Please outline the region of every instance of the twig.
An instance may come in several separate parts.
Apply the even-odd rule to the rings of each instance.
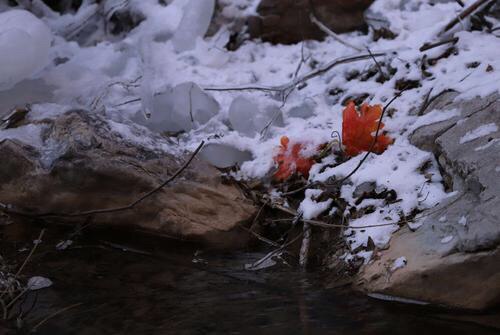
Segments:
[[[325,33],[333,38],[342,44],[346,46],[354,49],[360,53],[363,49],[359,47],[353,45],[345,41],[341,38],[334,32],[322,22],[319,20],[317,16],[316,11],[314,4],[311,0],[308,1],[310,13],[309,14],[310,21],[313,23],[321,30]]]
[[[7,308],[5,303],[3,299],[1,297],[0,299],[0,303],[2,307],[2,319],[5,320],[7,319]]]
[[[248,228],[241,224],[239,224],[239,227],[253,235],[258,239],[270,245],[276,247],[277,247],[281,246],[277,243],[263,236],[252,230],[252,227],[255,225],[263,210],[266,206],[267,202],[263,204],[262,204],[254,219],[250,228]]]
[[[31,329],[31,332],[36,332],[39,327],[40,327],[49,320],[54,317],[62,313],[79,306],[83,304],[83,303],[80,302],[80,303],[73,304],[63,308],[49,315],[43,319],[38,323]]]
[[[322,221],[306,219],[300,219],[305,223],[315,226],[332,229],[333,228],[339,228],[360,229],[373,228],[387,226],[396,225],[396,223],[391,223],[381,224],[362,226],[346,226],[338,224],[330,224]],[[277,209],[281,211],[289,214],[296,217],[300,214],[296,210],[282,206],[278,204],[267,204],[272,208]]]
[[[302,41],[301,46],[301,58],[299,63],[294,73],[293,78],[294,79],[296,79],[300,71],[302,66],[311,56],[310,54],[306,59],[304,56],[304,41]]]
[[[189,166],[192,161],[202,148],[205,142],[203,140],[190,157],[174,174],[162,183],[136,200],[129,204],[121,207],[109,208],[92,210],[80,212],[70,213],[58,213],[52,212],[36,214],[28,213],[11,209],[7,206],[4,205],[2,210],[9,214],[11,214],[34,218],[47,217],[77,217],[118,212],[121,211],[132,209],[137,205],[146,199],[159,191],[175,179]]]
[[[38,245],[39,244],[40,244],[42,239],[45,232],[45,229],[42,229],[30,252],[27,256],[23,263],[16,273],[14,277],[18,277],[28,262],[31,257],[34,253]]]
[[[27,256],[22,264],[14,276],[14,278],[18,277],[34,253],[38,245],[40,240],[42,239],[46,229],[42,229],[39,235],[30,252]],[[7,293],[8,289],[8,287],[6,287],[2,293],[0,295],[0,300]],[[12,301],[8,303],[7,307],[11,305]]]
[[[465,7],[465,5],[462,0],[455,0],[461,7]]]
[[[342,57],[336,59],[318,69],[305,74],[297,78],[286,84],[276,86],[254,85],[230,86],[232,87],[203,86],[203,89],[207,91],[249,91],[254,90],[259,91],[280,93],[283,97],[297,86],[325,73],[329,71],[333,68],[339,65],[355,62],[372,58],[373,57],[377,57],[386,56],[385,52],[381,53],[369,54],[363,54],[354,56]]]
[[[440,35],[446,32],[452,28],[458,23],[465,18],[470,15],[474,12],[481,6],[486,3],[495,0],[478,0],[468,7],[464,9],[461,13],[448,23],[443,29],[439,35]]]
[[[304,222],[303,227],[303,236],[302,243],[299,256],[299,264],[302,268],[306,268],[307,266],[309,251],[310,247],[311,233],[311,228],[309,224],[310,223]]]
[[[439,46],[450,43],[456,44],[459,40],[459,37],[455,37],[448,39],[433,43],[425,43],[420,47],[419,52],[420,50],[422,52]]]
[[[388,80],[389,79],[388,75],[387,77],[381,66],[374,56],[373,55],[370,49],[368,47],[366,48],[368,52],[372,58],[376,65],[381,75],[384,79],[384,80]]]

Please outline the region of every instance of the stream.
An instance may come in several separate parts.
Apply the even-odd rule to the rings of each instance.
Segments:
[[[267,250],[246,250],[231,252],[203,250],[195,245],[134,234],[100,230],[85,230],[66,250],[56,250],[55,245],[72,232],[68,227],[51,225],[46,227],[45,236],[22,273],[26,277],[37,275],[50,278],[53,282],[52,287],[27,293],[12,311],[13,320],[0,327],[0,334],[28,334],[37,323],[36,334],[291,334],[445,334],[496,334],[500,333],[498,311],[477,314],[376,300],[359,294],[348,288],[326,288],[325,274],[319,271],[305,272],[291,266],[281,265],[258,271],[246,271],[244,266],[264,256]],[[42,227],[31,224],[16,224],[0,227],[0,249],[5,259],[22,263]],[[16,330],[15,319],[20,314],[23,320],[20,330]]]

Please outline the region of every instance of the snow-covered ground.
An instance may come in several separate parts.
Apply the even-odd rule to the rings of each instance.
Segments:
[[[434,156],[411,145],[407,137],[416,127],[453,117],[455,112],[432,111],[424,116],[417,115],[425,98],[450,89],[459,92],[457,99],[486,96],[498,90],[500,79],[500,32],[468,31],[468,20],[458,24],[448,33],[439,35],[445,25],[463,9],[455,1],[399,0],[376,0],[366,15],[371,28],[368,34],[357,32],[340,35],[349,43],[374,54],[386,53],[377,59],[389,80],[377,80],[381,74],[366,75],[378,67],[371,58],[338,66],[296,88],[285,98],[278,92],[260,89],[216,90],[244,86],[270,87],[284,85],[337,59],[361,54],[329,37],[323,42],[309,41],[295,45],[273,45],[259,41],[247,41],[234,52],[224,49],[231,34],[223,25],[213,36],[202,39],[212,13],[213,1],[189,0],[158,1],[154,0],[102,1],[109,17],[116,10],[129,10],[145,20],[121,38],[105,33],[106,26],[85,26],[102,8],[87,0],[77,13],[61,15],[51,12],[41,18],[54,34],[49,52],[52,62],[41,70],[32,64],[33,71],[13,87],[0,92],[0,107],[3,111],[15,104],[34,102],[34,115],[53,115],[77,106],[107,116],[114,130],[130,140],[164,151],[178,152],[195,148],[203,140],[224,146],[213,146],[209,159],[222,155],[223,150],[242,166],[237,178],[260,178],[271,175],[281,136],[288,136],[291,142],[301,142],[310,151],[331,140],[334,132],[341,133],[343,100],[365,95],[365,102],[383,105],[397,94],[397,83],[414,80],[418,87],[405,91],[391,106],[395,110],[384,118],[385,129],[396,142],[380,155],[372,154],[341,190],[342,197],[354,207],[353,191],[362,183],[375,182],[378,190],[394,190],[399,200],[349,222],[353,226],[385,225],[362,230],[346,231],[353,249],[366,244],[370,236],[377,246],[386,245],[400,220],[415,210],[433,207],[447,197]],[[309,181],[325,181],[329,178],[346,176],[358,163],[362,154],[332,168],[335,158],[331,155],[312,168]],[[255,13],[258,0],[219,0],[223,15],[230,19]],[[451,45],[447,44],[422,52],[418,49],[425,43],[446,39],[452,33],[459,38],[454,53],[423,69],[424,58],[430,59],[441,56]],[[301,207],[309,219],[331,209],[331,203],[314,201],[315,192],[311,190]],[[36,137],[37,131],[28,126],[0,132],[0,139],[16,137],[41,145]],[[144,136],[148,131],[177,133],[176,140],[150,141]],[[394,39],[373,40],[374,27],[385,26],[397,35]],[[7,32],[0,23],[0,42],[12,43],[22,32],[7,38]],[[487,125],[471,134],[464,141],[486,133],[496,127]],[[381,200],[367,199],[356,207],[381,206]],[[35,101],[27,101],[24,94],[36,82]],[[1,46],[0,59],[4,59],[5,48]],[[498,20],[490,19],[493,26],[499,26]],[[5,3],[0,10],[9,10]]]

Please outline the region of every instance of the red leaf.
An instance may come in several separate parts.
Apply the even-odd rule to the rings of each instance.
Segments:
[[[289,148],[290,139],[286,136],[283,136],[280,141],[281,145],[278,154],[274,157],[274,161],[278,164],[278,168],[273,177],[276,181],[284,181],[296,173],[302,175],[308,179],[310,167],[315,163],[312,157],[304,157],[302,153],[303,145],[302,143],[295,143]]]
[[[378,123],[382,113],[382,106],[380,105],[371,106],[367,104],[362,104],[359,113],[356,109],[354,102],[350,102],[343,112],[342,135],[342,142],[345,147],[345,151],[348,156],[355,156],[364,151],[369,151],[374,140],[374,136],[377,129]],[[388,136],[384,135],[383,136],[379,130],[377,141],[371,151],[380,154],[385,151],[388,146],[394,142],[394,140]],[[380,130],[384,127],[383,123],[380,124]]]

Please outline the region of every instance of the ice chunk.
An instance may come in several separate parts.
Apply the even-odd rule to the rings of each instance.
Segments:
[[[190,0],[186,6],[185,5],[183,16],[172,40],[175,50],[180,52],[194,49],[198,37],[203,37],[208,29],[211,21],[215,6],[215,0]]]
[[[306,119],[314,115],[315,103],[310,101],[305,101],[305,102],[297,106],[292,107],[288,112],[288,116],[293,117]]]
[[[228,114],[230,123],[233,129],[246,136],[252,137],[261,132],[266,127],[271,124],[275,126],[283,126],[284,123],[281,111],[277,106],[267,106],[261,111],[258,105],[242,96],[239,96],[234,99],[230,106]]]
[[[146,120],[135,120],[139,123],[142,123],[153,131],[164,132],[170,132],[189,131],[207,123],[210,119],[218,113],[220,107],[217,101],[212,97],[206,93],[197,85],[190,82],[177,85],[174,89],[169,89],[165,92],[160,94],[156,94],[151,97],[150,101],[146,100],[144,109],[151,113],[151,117]]]
[[[52,39],[52,33],[45,23],[26,10],[11,10],[0,14],[0,65],[0,90],[5,90],[10,88],[23,79],[29,78],[35,74],[48,64],[49,60],[49,51]]]
[[[231,146],[223,144],[211,143],[205,146],[199,154],[202,159],[206,161],[219,168],[225,168],[233,166],[237,164],[240,165],[246,161],[252,160],[252,154],[247,151],[242,151],[235,148]]]
[[[49,287],[53,284],[51,280],[47,278],[39,276],[34,276],[29,279],[27,284],[27,288],[30,290],[37,290]]]
[[[54,94],[53,94],[55,87],[48,85],[43,79],[36,79],[34,80],[24,80],[18,83],[11,88],[4,91],[0,91],[0,118],[2,117],[16,107],[23,107],[27,104],[30,104],[42,102],[54,102]]]
[[[246,136],[253,137],[257,132],[254,122],[255,115],[259,114],[259,110],[258,105],[249,100],[242,96],[239,96],[233,100],[230,106],[228,114],[229,114],[229,120],[233,129]]]

